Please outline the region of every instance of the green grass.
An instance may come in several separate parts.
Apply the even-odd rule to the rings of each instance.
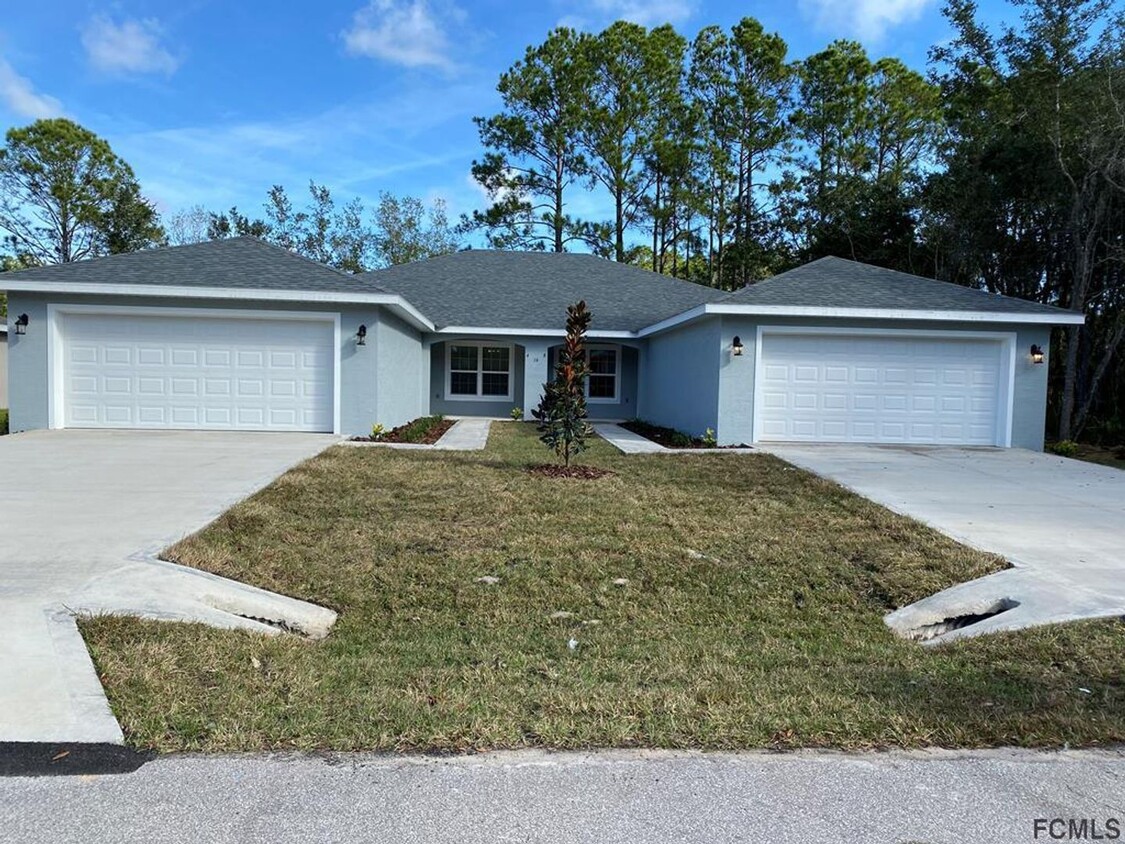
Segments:
[[[1125,446],[1119,446],[1115,448],[1109,448],[1082,443],[1078,443],[1078,452],[1073,456],[1077,459],[1125,470]]]
[[[563,748],[656,746],[678,748],[1080,745],[1125,741],[1125,624],[1115,621],[1072,624],[928,649],[892,636],[881,620],[884,612],[956,582],[995,570],[1004,564],[766,455],[624,456],[597,440],[582,458],[618,473],[594,482],[540,478],[524,469],[546,457],[529,424],[495,424],[487,451],[466,454],[335,448],[295,469],[168,553],[183,563],[334,607],[341,615],[330,637],[316,642],[109,616],[81,622],[114,710],[133,745],[170,750],[343,749],[450,750],[536,746]],[[495,586],[473,582],[483,574],[501,578]]]

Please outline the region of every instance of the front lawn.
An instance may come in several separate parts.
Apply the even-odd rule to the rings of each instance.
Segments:
[[[622,456],[600,440],[581,459],[617,472],[595,481],[544,479],[525,470],[545,457],[530,424],[495,424],[486,452],[453,453],[336,448],[298,467],[200,533],[169,550],[181,562],[331,606],[342,614],[329,638],[316,642],[106,616],[81,623],[114,709],[131,744],[168,750],[345,749],[448,750],[535,746],[562,748],[650,746],[695,748],[1037,745],[1087,744],[1125,740],[1125,624],[1118,621],[1074,624],[928,649],[893,637],[881,620],[887,610],[1004,565],[767,455]]]

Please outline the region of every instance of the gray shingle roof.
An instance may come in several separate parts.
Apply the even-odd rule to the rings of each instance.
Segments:
[[[899,310],[978,311],[1033,315],[1060,314],[1060,309],[1021,299],[1005,296],[835,257],[825,257],[744,288],[730,295],[725,301],[731,304],[802,307],[894,309]]]
[[[440,328],[452,326],[518,329],[563,329],[566,306],[584,298],[594,315],[592,330],[636,331],[706,303],[757,306],[981,312],[1061,316],[1071,313],[1043,305],[833,257],[817,260],[731,294],[589,255],[471,250],[358,275],[346,274],[250,236],[140,252],[0,274],[0,291],[8,280],[98,285],[198,287],[363,294],[399,294]]]
[[[303,291],[383,293],[370,278],[344,273],[252,237],[238,237],[181,246],[162,248],[0,274],[0,290],[6,280],[60,282],[95,285],[102,284],[198,287],[222,287],[240,289],[269,289]]]
[[[542,329],[563,329],[567,306],[583,298],[593,314],[591,330],[617,330],[634,331],[706,302],[719,301],[727,295],[720,291],[586,254],[469,250],[371,272],[364,275],[389,291],[399,293],[441,327],[451,326]]]

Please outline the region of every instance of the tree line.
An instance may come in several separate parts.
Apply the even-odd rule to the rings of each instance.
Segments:
[[[463,227],[479,229],[494,247],[563,251],[576,242],[604,256],[717,287],[733,289],[769,275],[814,253],[879,256],[883,263],[924,264],[911,239],[910,211],[917,203],[926,169],[932,167],[941,119],[939,88],[895,58],[871,59],[859,43],[841,40],[802,61],[788,61],[785,41],[747,17],[727,31],[715,25],[704,28],[690,42],[668,25],[651,29],[621,20],[597,35],[559,27],[502,75],[498,88],[505,109],[497,115],[475,119],[486,154],[473,165],[472,173],[494,202],[463,220]],[[610,221],[582,220],[567,211],[576,194],[599,190],[613,211]]]

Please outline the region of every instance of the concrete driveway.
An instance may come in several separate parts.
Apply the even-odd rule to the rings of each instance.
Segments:
[[[187,432],[91,431],[38,431],[0,438],[0,518],[3,524],[0,569],[0,742],[122,742],[121,732],[111,714],[74,620],[74,614],[114,612],[274,632],[282,621],[315,636],[325,634],[335,613],[306,603],[154,559],[159,550],[206,525],[224,510],[339,439],[325,435]]]
[[[1125,615],[1125,471],[1020,449],[972,449],[817,445],[770,445],[762,449],[844,486],[896,512],[911,516],[966,544],[1004,556],[1014,568],[945,591],[888,615],[887,622],[897,631],[932,642],[1059,621]]]

